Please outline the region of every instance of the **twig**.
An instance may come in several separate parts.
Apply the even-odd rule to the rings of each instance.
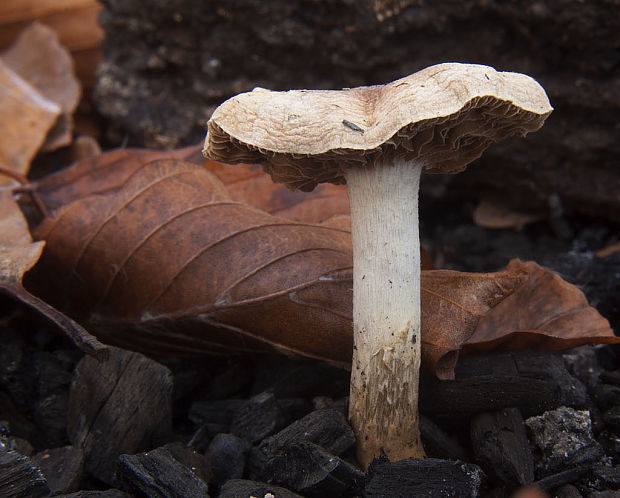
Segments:
[[[50,214],[37,192],[34,188],[33,185],[26,177],[7,166],[0,164],[0,175],[5,175],[17,181],[20,185],[17,187],[10,189],[15,193],[24,193],[28,195],[35,206],[38,210],[42,217],[47,218]]]

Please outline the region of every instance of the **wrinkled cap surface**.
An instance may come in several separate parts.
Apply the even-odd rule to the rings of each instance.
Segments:
[[[210,119],[203,154],[211,159],[227,163],[262,163],[275,182],[284,183],[291,189],[312,190],[319,182],[344,183],[343,169],[396,158],[420,162],[427,173],[455,173],[462,170],[491,144],[511,135],[524,135],[541,127],[552,108],[543,88],[531,77],[519,73],[499,72],[489,66],[455,63],[447,63],[433,66],[388,84],[339,90],[296,90],[281,92],[258,88],[231,98],[217,108]]]

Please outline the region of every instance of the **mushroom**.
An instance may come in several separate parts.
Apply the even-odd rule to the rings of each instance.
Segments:
[[[365,467],[377,456],[385,455],[391,460],[424,456],[418,428],[418,393],[420,354],[420,263],[418,221],[418,192],[421,173],[459,173],[491,144],[511,135],[523,135],[540,128],[552,109],[543,88],[533,79],[520,73],[499,72],[488,66],[454,63],[435,65],[389,84],[338,90],[297,90],[280,92],[258,88],[231,98],[217,108],[210,119],[203,154],[208,158],[227,163],[261,163],[274,181],[308,192],[321,182],[347,183],[350,202],[353,249],[353,311],[354,345],[349,408],[349,415],[357,440],[357,457]]]

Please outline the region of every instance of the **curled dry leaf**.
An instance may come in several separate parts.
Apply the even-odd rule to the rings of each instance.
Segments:
[[[507,268],[510,271],[527,273],[528,277],[511,295],[496,306],[479,321],[473,334],[468,340],[465,349],[469,352],[502,349],[533,349],[546,350],[565,349],[591,343],[608,344],[620,344],[620,338],[614,335],[607,320],[600,315],[594,307],[590,306],[584,294],[576,287],[563,280],[560,276],[541,267],[534,262],[525,262],[515,259],[510,262]]]
[[[16,298],[40,312],[62,328],[82,350],[90,354],[102,353],[106,348],[77,323],[26,290],[22,284],[23,275],[38,261],[44,246],[44,242],[33,242],[25,220],[17,204],[8,190],[2,190],[0,194],[0,290]]]
[[[188,156],[188,150],[171,153],[120,150],[81,163],[39,182],[36,189],[53,214],[36,228],[36,236],[47,241],[46,251],[33,276],[33,283],[52,285],[48,296],[69,297],[74,312],[107,340],[125,347],[153,353],[272,351],[294,352],[348,366],[352,348],[351,244],[349,231],[332,220],[321,226],[287,221],[231,199],[224,185],[202,166],[177,159]],[[504,272],[472,274],[443,270],[422,272],[422,341],[424,363],[442,378],[451,378],[459,350],[475,336],[478,324],[511,295],[538,283],[541,273],[529,264],[512,264]],[[529,331],[541,325],[544,334],[549,330],[539,319],[553,315],[553,305],[562,307],[564,290],[573,294],[575,287],[566,284],[547,298],[548,305],[529,315]],[[605,322],[593,308],[580,306],[572,318]],[[511,323],[492,325],[498,337],[513,332]],[[528,306],[537,309],[540,297],[533,297]],[[600,341],[599,336],[583,338],[583,342]],[[613,335],[607,324],[604,341]]]
[[[34,22],[22,31],[15,41],[2,55],[3,62],[22,78],[30,83],[42,96],[58,105],[61,109],[61,113],[42,146],[40,150],[49,151],[71,144],[73,127],[73,114],[78,104],[81,94],[81,86],[74,74],[73,60],[68,50],[60,44],[58,36],[54,30],[43,24]]]
[[[47,134],[61,112],[58,105],[42,96],[33,86],[19,76],[0,59],[0,164],[23,176],[27,173],[32,159],[44,141]],[[5,185],[13,181],[0,176],[0,185]]]

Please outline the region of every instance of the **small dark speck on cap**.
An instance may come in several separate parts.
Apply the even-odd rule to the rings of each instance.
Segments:
[[[359,132],[363,134],[364,132],[364,130],[357,125],[347,120],[343,120],[342,123],[344,125],[354,131]]]

